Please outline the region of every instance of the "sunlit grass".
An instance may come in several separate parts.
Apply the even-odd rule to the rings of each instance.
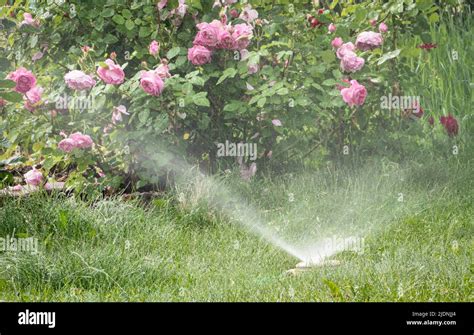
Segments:
[[[246,230],[244,226],[230,223],[221,215],[208,215],[208,210],[199,210],[192,206],[184,208],[171,198],[157,201],[147,205],[115,199],[103,200],[90,204],[71,198],[35,196],[21,200],[4,200],[0,212],[0,235],[34,236],[41,242],[41,253],[37,255],[26,253],[0,253],[0,300],[121,301],[320,301],[468,301],[473,299],[469,283],[473,241],[473,180],[469,177],[470,165],[432,164],[415,169],[399,187],[413,187],[412,194],[426,194],[416,201],[418,207],[383,222],[382,226],[366,235],[363,253],[344,252],[335,256],[343,262],[340,266],[315,269],[294,277],[286,275],[285,271],[293,267],[298,260]],[[277,198],[288,191],[288,185],[283,182],[267,183],[253,185],[256,190],[255,200],[263,208],[280,207],[283,217],[296,214],[290,209],[296,203]],[[335,194],[344,188],[344,183],[358,184],[357,178],[340,175],[315,188],[299,186],[298,196],[310,199],[319,193]],[[273,197],[259,197],[258,192],[269,189]],[[354,214],[363,215],[364,209],[359,207]],[[311,213],[300,211],[303,216]]]

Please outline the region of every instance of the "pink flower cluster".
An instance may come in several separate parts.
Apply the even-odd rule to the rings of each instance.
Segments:
[[[355,105],[359,105],[358,106],[362,105],[365,101],[367,95],[367,91],[365,87],[364,86],[359,84],[356,80],[351,80],[350,83],[350,87],[346,87],[341,89],[341,94],[343,98],[344,101],[351,107]]]
[[[355,52],[356,48],[352,42],[345,43],[338,37],[333,40],[331,44],[337,49],[336,52],[337,58],[341,60],[340,65],[342,71],[347,72],[355,72],[361,70],[365,63],[365,60],[362,58],[357,56]]]
[[[81,71],[77,70],[73,70],[68,73],[64,76],[65,81],[68,87],[75,90],[84,90],[92,88],[96,83],[96,81],[90,76]]]
[[[14,81],[16,83],[15,90],[20,93],[24,93],[23,94],[27,92],[36,85],[36,78],[33,73],[22,67],[20,67],[15,71],[8,74],[6,78],[7,79]]]
[[[108,84],[115,85],[119,85],[123,83],[125,76],[125,74],[121,66],[117,64],[110,58],[105,61],[105,65],[97,67],[97,73],[101,80]]]
[[[144,71],[141,73],[140,84],[143,90],[147,93],[153,96],[160,96],[164,88],[164,81],[171,76],[169,72],[168,64],[162,62],[155,70]]]
[[[32,15],[29,13],[24,13],[23,16],[24,20],[21,23],[21,25],[26,25],[31,26],[35,28],[38,28],[40,25],[40,23],[38,19],[33,19]]]
[[[25,101],[24,104],[25,108],[31,112],[32,112],[42,103],[41,98],[44,89],[39,86],[36,86],[37,81],[35,75],[30,71],[22,67],[8,74],[6,78],[15,82],[15,91],[24,94]]]
[[[155,40],[154,40],[150,43],[149,48],[149,52],[152,56],[156,57],[156,55],[158,55],[160,48],[160,43]]]
[[[84,135],[79,132],[75,132],[77,133],[70,134],[68,138],[66,138],[59,142],[58,146],[62,151],[67,152],[71,152],[74,148],[84,149],[92,147],[93,143],[93,141],[89,135]]]
[[[43,179],[43,176],[41,172],[35,168],[33,168],[33,169],[24,174],[24,176],[26,184],[33,186],[37,186],[40,185]]]
[[[356,39],[356,45],[357,49],[364,51],[371,50],[376,48],[382,45],[383,41],[383,38],[381,34],[375,32],[370,31],[366,32],[363,32],[358,35]]]
[[[31,89],[25,94],[26,99],[24,104],[25,108],[31,112],[32,112],[42,103],[41,99],[42,99],[43,88],[39,86],[36,86]]]
[[[217,20],[215,20],[210,23],[204,22],[197,24],[198,31],[193,42],[193,47],[188,50],[188,60],[195,65],[202,65],[211,62],[213,52],[217,49],[236,50],[241,50],[247,48],[253,35],[253,27],[247,23],[243,23],[233,26],[230,24],[226,24]]]

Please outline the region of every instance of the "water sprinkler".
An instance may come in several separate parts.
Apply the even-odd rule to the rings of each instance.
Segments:
[[[316,261],[310,260],[306,261],[302,261],[297,264],[296,263],[296,268],[301,269],[308,269],[317,267],[328,266],[335,266],[340,265],[340,261],[336,260],[321,259],[321,260]]]
[[[320,267],[329,266],[337,266],[341,264],[340,260],[330,259],[319,258],[315,259],[313,258],[308,259],[309,260],[298,262],[300,263],[296,264],[295,268],[286,271],[286,274],[293,275],[297,275],[308,270]]]

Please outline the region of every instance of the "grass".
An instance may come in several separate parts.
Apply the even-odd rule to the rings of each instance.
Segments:
[[[474,203],[474,182],[469,174],[473,166],[452,162],[439,165],[430,164],[417,168],[407,167],[412,172],[399,186],[405,189],[411,187],[413,196],[425,194],[416,204],[396,217],[384,217],[383,225],[367,233],[363,253],[344,252],[335,256],[343,263],[336,267],[322,267],[292,277],[284,273],[296,264],[297,260],[238,225],[200,205],[184,206],[170,198],[147,204],[110,199],[89,203],[57,195],[52,197],[40,194],[24,199],[4,199],[0,211],[0,236],[32,236],[39,239],[41,253],[34,255],[23,252],[0,252],[0,299],[7,301],[472,301],[472,262]],[[290,184],[283,179],[242,186],[241,192],[251,191],[259,208],[278,208],[291,215],[295,202],[278,201],[279,196],[287,193]],[[298,197],[314,199],[320,193],[336,194],[351,184],[356,185],[361,178],[349,175],[318,179],[307,175],[301,179],[306,185],[311,177],[315,187],[300,187]],[[258,192],[269,188],[274,198],[260,196]],[[357,209],[358,214],[364,213],[363,209]]]
[[[471,12],[462,16],[456,17],[444,15],[439,23],[431,25],[429,32],[432,42],[438,46],[428,51],[419,50],[419,56],[408,60],[407,64],[410,71],[403,76],[404,80],[403,86],[407,88],[407,94],[421,97],[421,103],[428,115],[432,115],[437,119],[443,115],[451,114],[459,118],[462,124],[461,130],[468,132],[472,131],[474,124],[474,116],[472,106],[474,99],[472,92],[474,83],[473,79],[474,59],[472,55],[474,51],[474,46],[471,42],[474,31]],[[410,45],[404,44],[403,48],[413,48],[423,43],[420,37]]]

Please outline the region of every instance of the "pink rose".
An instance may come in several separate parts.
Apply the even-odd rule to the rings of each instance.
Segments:
[[[40,102],[41,101],[41,97],[44,90],[39,86],[35,86],[26,93],[27,100],[33,105],[34,105]]]
[[[247,48],[253,35],[253,30],[252,26],[244,23],[240,24],[238,24],[234,26],[234,30],[232,34],[232,36],[235,40],[237,44],[236,47],[239,50]]]
[[[36,186],[40,185],[43,179],[43,177],[42,173],[34,168],[25,174],[24,173],[25,182],[29,185]]]
[[[334,33],[336,30],[336,26],[332,23],[328,26],[328,30],[330,33]]]
[[[374,49],[380,46],[383,42],[383,38],[381,34],[370,31],[368,32],[363,32],[358,35],[356,41],[356,46],[358,49],[363,51],[370,50]]]
[[[225,29],[225,25],[220,21],[218,20],[214,20],[210,23],[204,22],[202,22],[196,25],[196,28],[200,31],[207,29],[208,29],[208,25],[209,26],[218,30]]]
[[[353,43],[352,42],[348,42],[343,44],[338,48],[336,52],[337,58],[342,59],[346,53],[352,52],[352,54],[355,50],[355,47]]]
[[[155,96],[160,96],[164,88],[164,83],[162,79],[157,71],[151,70],[149,71],[143,71],[141,74],[140,84],[144,91],[149,94]]]
[[[250,74],[254,74],[258,72],[259,70],[259,65],[257,64],[249,64],[248,67],[248,73]]]
[[[272,122],[273,125],[276,126],[282,126],[282,122],[278,119],[273,119]]]
[[[119,107],[114,107],[113,110],[112,119],[112,123],[115,124],[120,122],[123,120],[122,115],[130,115],[127,111],[126,107],[122,105],[117,106]]]
[[[375,26],[377,22],[378,21],[374,19],[370,19],[372,20],[369,20],[369,24],[372,26]]]
[[[67,85],[70,89],[79,90],[84,90],[92,88],[96,83],[96,81],[90,76],[81,71],[77,70],[73,70],[68,73],[64,76],[65,81]]]
[[[155,40],[154,40],[150,43],[149,48],[149,52],[152,56],[156,56],[159,53],[160,47],[159,43]]]
[[[28,91],[36,85],[36,78],[33,74],[33,73],[29,71],[22,67],[21,67],[7,75],[7,79],[15,81],[16,85],[15,89],[17,92],[24,93],[28,92]]]
[[[7,101],[2,98],[0,98],[0,108],[5,106],[7,103]]]
[[[40,20],[34,20],[31,14],[29,13],[24,13],[23,16],[24,20],[21,23],[21,25],[27,25],[32,26],[36,28],[38,28],[40,24],[39,21]]]
[[[24,186],[23,186],[19,184],[16,185],[10,188],[11,191],[16,192],[20,192],[24,190]]]
[[[185,0],[178,0],[179,4],[177,9],[176,10],[177,14],[182,18],[184,17],[187,11],[187,7],[189,7],[185,4]]]
[[[120,65],[116,64],[112,59],[108,59],[104,62],[106,63],[106,67],[99,66],[97,70],[97,73],[102,80],[107,84],[118,85],[122,83],[123,83],[125,76],[124,72]]]
[[[75,147],[81,149],[88,148],[92,147],[93,143],[93,141],[89,135],[83,135],[82,133],[78,132],[74,133],[69,136],[69,139],[72,139],[74,142]]]
[[[193,42],[194,45],[199,45],[204,46],[209,48],[213,48],[217,45],[218,41],[218,36],[221,29],[215,24],[204,23],[197,24],[199,30]]]
[[[381,24],[380,22],[379,28],[379,32],[382,33],[386,33],[388,31],[388,27],[383,21]]]
[[[157,5],[158,10],[162,10],[167,4],[168,0],[161,0]]]
[[[250,5],[246,5],[243,9],[241,13],[239,18],[247,22],[247,23],[251,23],[252,22],[258,18],[258,12],[251,7]]]
[[[235,40],[231,33],[227,30],[220,30],[218,34],[218,40],[217,47],[223,49],[231,50],[235,49],[237,45]]]
[[[342,38],[338,37],[337,37],[333,39],[331,43],[332,47],[335,47],[333,48],[338,49],[343,43],[343,42]]]
[[[364,58],[359,57],[353,52],[347,52],[342,59],[340,64],[342,71],[347,72],[354,72],[358,71],[364,66],[365,62]]]
[[[365,101],[367,95],[367,91],[365,87],[364,86],[359,84],[356,80],[351,80],[350,82],[351,86],[347,88],[343,88],[341,91],[341,95],[342,95],[344,101],[351,107],[355,105],[359,105],[358,106],[362,105]]]
[[[76,142],[70,138],[68,138],[61,140],[58,144],[58,148],[63,151],[68,153],[72,151],[75,147],[76,149]]]
[[[212,57],[212,51],[207,48],[203,46],[197,45],[196,45],[189,49],[188,50],[188,59],[192,64],[197,65],[202,65],[210,62]]]
[[[167,64],[161,63],[154,71],[160,76],[162,80],[165,80],[167,78],[171,77],[171,75],[169,72],[169,68]]]

